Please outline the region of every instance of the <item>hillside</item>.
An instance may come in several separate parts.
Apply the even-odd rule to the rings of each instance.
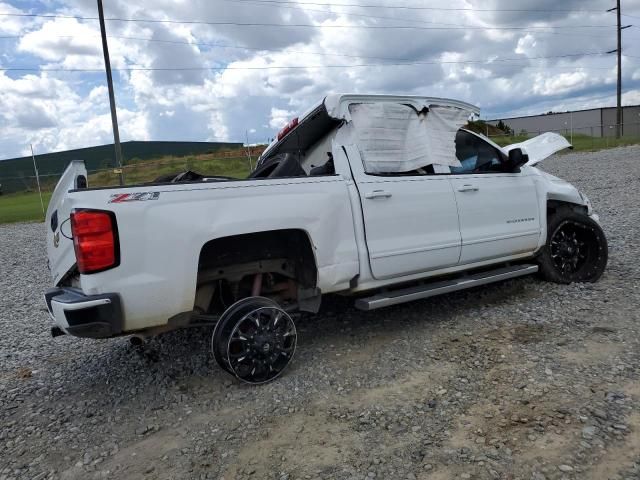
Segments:
[[[150,182],[162,175],[190,170],[206,175],[217,176],[227,176],[237,178],[243,178],[247,176],[250,170],[249,161],[246,150],[242,148],[228,151],[181,157],[168,156],[148,161],[141,161],[125,166],[123,170],[126,184],[133,184]],[[110,169],[89,173],[89,186],[111,186],[118,185],[119,177],[115,170]],[[252,153],[252,166],[255,166],[255,162],[261,150],[253,148]]]
[[[122,143],[122,150],[125,165],[137,164],[143,161],[171,157],[182,157],[214,153],[224,151],[241,149],[242,143],[198,142],[146,142],[132,141]],[[80,159],[84,160],[89,171],[112,169],[115,167],[114,147],[112,143],[93,147],[36,155],[36,160],[41,178],[46,184],[56,180],[71,160]],[[35,184],[32,157],[21,157],[0,161],[0,181],[3,193],[9,193],[35,189]]]
[[[192,170],[205,175],[216,175],[243,178],[247,176],[250,170],[246,148],[236,148],[236,149],[182,157],[167,156],[150,160],[141,160],[125,166],[123,170],[126,184],[132,184],[150,182],[162,175],[188,170]],[[43,217],[41,204],[34,181],[27,191],[0,195],[0,224],[9,222],[24,221],[42,221]],[[119,182],[119,176],[116,169],[110,168],[89,173],[88,183],[90,187],[107,186],[117,186]],[[45,209],[58,178],[57,174],[56,176],[42,178],[43,201]],[[264,146],[250,148],[251,162],[253,167]]]

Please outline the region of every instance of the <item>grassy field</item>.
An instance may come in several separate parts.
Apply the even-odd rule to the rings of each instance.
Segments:
[[[166,157],[148,162],[141,161],[124,167],[125,184],[132,184],[150,182],[162,175],[181,172],[187,170],[192,170],[205,175],[216,175],[237,178],[245,178],[249,172],[249,166],[246,156],[241,156],[221,159],[215,158],[213,153],[197,156],[180,158]],[[89,174],[89,186],[113,186],[118,185],[119,177],[110,170]]]
[[[124,172],[126,184],[130,184],[150,182],[159,176],[171,173],[178,173],[185,170],[193,170],[201,174],[227,176],[237,178],[245,178],[249,172],[249,166],[246,156],[242,156],[226,158],[215,158],[215,154],[205,154],[203,155],[177,158],[173,157],[165,157],[149,161],[141,161],[124,167]],[[29,192],[27,193],[6,194],[0,196],[0,224],[27,221],[44,221],[38,193]],[[111,170],[89,174],[88,182],[90,186],[118,186],[119,176]],[[46,210],[55,183],[43,184],[43,200]]]
[[[43,221],[44,217],[42,211],[39,194],[36,192],[23,193],[9,194],[0,196],[0,224],[7,223],[25,221]],[[49,192],[43,192],[43,198],[45,209],[46,209],[51,193]]]

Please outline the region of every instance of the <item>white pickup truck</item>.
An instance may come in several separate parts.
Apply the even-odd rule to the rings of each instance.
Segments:
[[[133,334],[137,339],[188,326],[214,325],[211,348],[220,366],[245,383],[262,383],[277,377],[291,361],[296,346],[295,311],[318,312],[321,296],[330,293],[354,296],[357,309],[369,310],[538,272],[547,280],[565,283],[598,280],[607,264],[607,242],[587,197],[571,185],[532,166],[557,151],[571,146],[563,137],[550,133],[504,148],[463,127],[478,108],[456,100],[410,96],[330,95],[284,128],[260,158],[256,169],[245,179],[206,177],[189,172],[154,183],[89,189],[83,161],[71,162],[53,193],[46,217],[48,262],[55,286],[44,295],[53,323],[52,334],[99,338]]]

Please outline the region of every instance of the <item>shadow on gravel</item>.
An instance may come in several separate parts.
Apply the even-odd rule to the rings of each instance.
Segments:
[[[531,279],[517,279],[505,282],[370,312],[363,312],[353,308],[353,297],[327,296],[318,315],[302,315],[297,322],[299,338],[295,361],[285,375],[267,387],[277,391],[294,387],[303,381],[297,378],[303,376],[307,380],[322,373],[323,368],[345,352],[363,350],[382,352],[394,341],[405,341],[420,332],[430,339],[443,324],[463,324],[467,321],[478,319],[480,308],[486,316],[497,305],[519,303],[537,293],[533,287],[537,282]],[[209,327],[188,329],[166,333],[150,340],[140,347],[135,347],[125,338],[98,342],[95,354],[83,349],[77,354],[57,362],[55,368],[64,374],[65,388],[58,392],[65,397],[90,392],[106,403],[115,401],[122,404],[142,396],[163,395],[167,389],[184,394],[197,392],[211,394],[227,388],[253,389],[237,382],[219,368],[210,354],[210,339],[213,330]],[[524,342],[536,338],[536,331],[528,332],[514,333],[514,340]],[[122,393],[119,384],[136,385],[133,389]],[[88,341],[76,339],[64,339],[70,343]],[[369,359],[376,362],[385,360],[377,357]]]

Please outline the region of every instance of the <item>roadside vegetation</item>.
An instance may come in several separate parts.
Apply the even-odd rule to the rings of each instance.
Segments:
[[[245,178],[249,173],[249,161],[247,157],[242,155],[226,158],[216,158],[215,154],[205,154],[201,155],[176,158],[172,157],[164,157],[150,161],[138,161],[123,168],[126,184],[134,184],[150,182],[161,176],[191,170],[201,174],[215,176],[225,176],[235,178]],[[117,186],[119,179],[113,170],[89,173],[89,186]],[[255,164],[255,156],[252,163]]]
[[[0,196],[0,224],[27,221],[43,221],[44,217],[42,213],[40,198],[38,192],[27,192],[21,193],[7,194]],[[46,209],[52,192],[43,192],[43,202]]]
[[[248,157],[242,152],[237,152],[237,155],[226,158],[217,158],[215,153],[183,157],[165,157],[149,160],[136,160],[123,168],[126,184],[134,184],[150,182],[160,176],[187,170],[192,170],[202,174],[214,176],[226,176],[236,178],[245,178],[250,171]],[[27,221],[44,221],[38,191],[25,192],[0,195],[0,224]],[[100,172],[90,173],[88,180],[90,186],[118,186],[119,176],[114,170],[105,170]],[[44,205],[46,209],[53,190],[56,186],[54,181],[42,183]],[[256,158],[255,154],[252,159],[254,167]]]

